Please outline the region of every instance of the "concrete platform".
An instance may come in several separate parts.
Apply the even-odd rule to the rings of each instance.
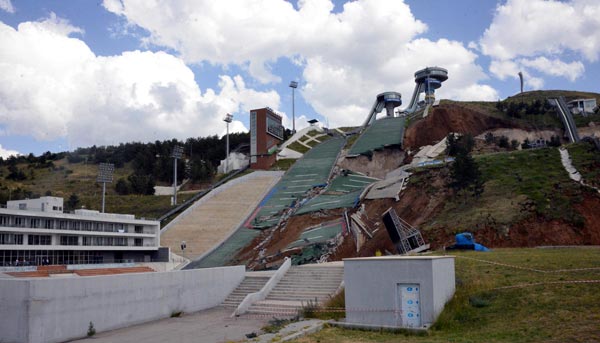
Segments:
[[[176,318],[170,318],[98,334],[89,339],[76,340],[71,342],[87,343],[91,342],[98,343],[111,343],[115,342],[126,343],[162,343],[166,342],[193,343],[201,342],[210,343],[238,341],[246,339],[245,335],[254,332],[259,333],[261,327],[265,326],[270,318],[252,317],[246,317],[230,318],[231,309],[217,307],[208,310],[195,313]]]

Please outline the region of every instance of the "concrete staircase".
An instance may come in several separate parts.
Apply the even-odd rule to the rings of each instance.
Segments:
[[[322,304],[328,300],[335,294],[342,282],[343,278],[343,263],[330,263],[296,266],[291,267],[285,275],[269,294],[265,300],[259,301],[250,306],[248,313],[268,316],[273,317],[291,317],[297,315],[302,306],[310,302],[315,302]]]
[[[241,284],[225,299],[221,306],[234,309],[238,307],[238,306],[247,295],[259,291],[265,285],[270,278],[270,276],[262,274],[256,275],[252,275],[252,273],[246,273],[245,277]]]

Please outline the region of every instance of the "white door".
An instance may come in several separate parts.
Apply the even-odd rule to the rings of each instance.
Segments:
[[[421,327],[420,294],[420,284],[398,284],[398,288],[400,315],[400,327]]]

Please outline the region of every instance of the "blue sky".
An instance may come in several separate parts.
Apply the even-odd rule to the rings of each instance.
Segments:
[[[389,90],[400,91],[406,104],[414,87],[413,72],[424,67],[436,65],[449,69],[450,78],[437,93],[438,97],[462,100],[497,100],[515,94],[519,88],[517,72],[525,73],[526,89],[568,89],[599,92],[600,22],[600,4],[593,0],[550,1],[544,0],[470,0],[458,1],[436,0],[372,0],[350,1],[306,0],[289,2],[282,0],[231,1],[185,0],[156,2],[139,0],[58,1],[0,0],[0,156],[70,150],[80,146],[116,144],[129,141],[150,141],[174,138],[182,139],[224,133],[223,115],[234,113],[233,131],[247,129],[249,109],[269,106],[283,115],[285,125],[291,128],[291,79],[300,83],[296,93],[296,126],[303,127],[308,119],[316,118],[333,127],[359,124],[364,120],[376,94]]]

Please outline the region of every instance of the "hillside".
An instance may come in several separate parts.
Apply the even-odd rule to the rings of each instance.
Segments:
[[[482,193],[476,196],[467,191],[455,191],[450,188],[452,164],[412,169],[409,183],[397,202],[393,199],[359,200],[373,228],[382,228],[381,214],[392,206],[401,218],[420,228],[426,241],[435,250],[454,243],[454,234],[464,231],[472,231],[479,242],[490,247],[525,247],[543,245],[600,245],[600,197],[595,190],[572,181],[562,165],[558,148],[552,147],[522,150],[522,145],[542,138],[555,145],[567,144],[562,138],[562,127],[553,110],[535,101],[544,98],[544,92],[516,99],[510,98],[499,103],[444,101],[425,118],[415,117],[410,120],[404,139],[404,149],[392,147],[374,151],[370,155],[347,158],[345,151],[353,144],[346,144],[337,162],[337,167],[381,178],[402,164],[409,163],[420,146],[435,144],[452,132],[475,137],[472,155],[481,173]],[[372,256],[377,252],[392,253],[396,251],[385,230],[375,230],[374,235],[357,251],[354,241],[348,235],[342,242],[314,243],[306,240],[306,230],[320,230],[321,223],[332,223],[342,217],[346,209],[353,214],[357,209],[347,208],[329,208],[314,212],[299,211],[278,228],[265,230],[233,259],[230,263],[245,263],[254,268],[263,268],[276,265],[286,256],[291,256],[299,264],[319,259],[336,260],[356,256]],[[600,153],[590,143],[582,143],[566,145],[575,167],[580,170],[587,185],[600,185]],[[524,100],[516,116],[503,109],[506,103]],[[597,96],[593,94],[567,93],[563,96]],[[306,242],[303,249],[294,248],[302,239]],[[326,188],[316,191],[322,194],[332,193]],[[592,123],[591,134],[599,134]],[[252,248],[259,245],[264,248],[260,252]]]

